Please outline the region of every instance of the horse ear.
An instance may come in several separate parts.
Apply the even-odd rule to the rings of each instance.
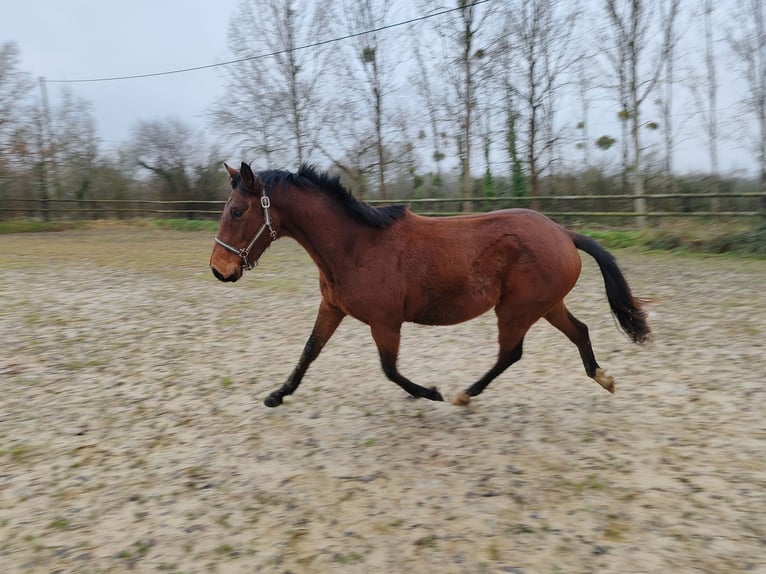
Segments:
[[[258,178],[247,163],[242,162],[240,168],[240,172],[241,180],[246,190],[255,191]]]
[[[239,171],[234,168],[230,167],[228,164],[224,163],[224,165],[230,177],[230,180],[233,180],[238,174],[239,176]]]

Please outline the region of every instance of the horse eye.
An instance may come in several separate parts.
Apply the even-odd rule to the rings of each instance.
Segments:
[[[232,214],[234,218],[239,218],[243,215],[243,211],[241,208],[237,207],[233,207],[231,211]]]

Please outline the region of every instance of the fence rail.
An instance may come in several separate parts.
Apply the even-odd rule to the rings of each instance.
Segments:
[[[185,218],[214,218],[220,216],[225,201],[219,200],[209,201],[122,199],[46,199],[13,198],[9,199],[0,199],[0,219],[10,219],[22,217],[61,219],[76,216],[87,216],[91,218],[105,218],[126,216],[135,217],[160,216],[177,216]],[[63,217],[54,217],[59,214]]]
[[[527,207],[534,205],[553,218],[615,218],[620,220],[639,216],[663,218],[674,217],[753,217],[766,215],[766,192],[743,192],[739,193],[667,193],[645,194],[648,210],[643,214],[632,210],[634,196],[620,194],[552,195],[538,196],[534,198],[509,196],[464,198],[458,197],[392,199],[388,200],[373,199],[368,202],[374,205],[407,204],[414,212],[426,215],[450,215],[467,213],[462,209],[468,201],[473,213],[511,207]],[[172,217],[192,219],[214,219],[220,216],[225,200],[179,200],[173,201],[142,199],[78,199],[0,198],[0,219],[39,218],[46,219],[86,219],[156,217]]]

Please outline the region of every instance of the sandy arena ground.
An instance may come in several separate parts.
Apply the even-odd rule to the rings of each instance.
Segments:
[[[585,376],[576,348],[544,321],[527,336],[524,357],[467,408],[405,399],[402,391],[383,377],[367,327],[347,318],[294,395],[278,409],[266,409],[261,400],[291,372],[310,330],[319,298],[314,266],[295,243],[282,239],[261,259],[261,266],[236,285],[218,283],[207,270],[211,234],[112,227],[74,232],[0,236],[0,572],[114,572],[419,573],[766,572],[766,261],[616,252],[635,293],[657,299],[649,314],[655,340],[641,348],[618,333],[609,313],[598,268],[586,254],[582,279],[567,301],[574,314],[589,325],[598,361],[618,380],[614,396]],[[450,328],[405,327],[400,370],[415,381],[453,395],[490,367],[496,353],[493,314]]]

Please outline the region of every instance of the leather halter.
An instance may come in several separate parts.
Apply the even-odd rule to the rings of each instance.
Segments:
[[[217,244],[241,257],[243,269],[250,270],[257,266],[257,259],[250,263],[248,259],[249,253],[256,242],[266,229],[268,229],[272,242],[276,239],[277,232],[272,226],[269,208],[271,207],[270,200],[266,193],[265,186],[262,190],[262,195],[260,199],[260,203],[264,213],[264,220],[254,236],[244,248],[239,249],[223,241],[216,236],[215,241]]]

